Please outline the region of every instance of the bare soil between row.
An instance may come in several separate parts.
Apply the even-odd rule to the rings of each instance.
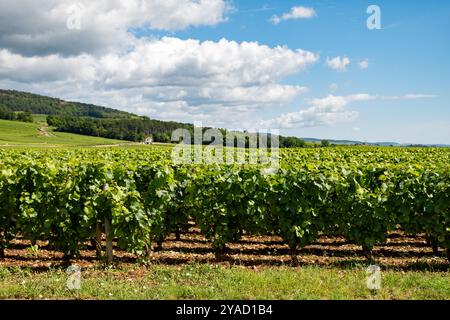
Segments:
[[[291,265],[290,248],[278,236],[243,236],[239,242],[227,244],[222,261],[217,261],[210,244],[195,228],[191,228],[189,232],[181,234],[178,241],[174,234],[163,242],[162,249],[152,253],[150,264],[169,265],[177,266],[192,263],[208,263],[226,265],[237,265],[255,269],[267,267],[285,267]],[[399,232],[394,232],[389,235],[387,243],[383,245],[375,246],[373,253],[375,263],[386,269],[405,270],[448,271],[450,267],[444,250],[440,248],[437,254],[431,249],[423,235],[409,236]],[[63,254],[50,248],[46,242],[37,241],[38,250],[31,249],[31,242],[23,239],[16,239],[11,242],[9,248],[5,250],[5,258],[0,260],[0,267],[27,267],[37,271],[63,267],[72,264],[77,264],[85,268],[96,268],[103,262],[96,258],[95,250],[90,244],[86,244],[86,248],[80,252],[80,258],[70,260],[64,259]],[[334,237],[322,236],[313,244],[298,251],[299,267],[310,265],[329,267],[347,268],[368,263],[361,246],[350,243],[343,237]],[[133,265],[139,262],[138,258],[134,255],[114,247],[114,264],[119,265]]]

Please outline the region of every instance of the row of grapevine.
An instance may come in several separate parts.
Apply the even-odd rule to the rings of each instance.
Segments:
[[[339,155],[344,161],[337,161],[333,150],[322,154],[314,161],[316,154],[302,154],[299,150],[294,161],[292,152],[278,173],[268,174],[256,166],[174,165],[167,161],[162,161],[158,152],[149,153],[145,156],[138,152],[127,151],[98,153],[85,151],[81,156],[65,152],[49,154],[31,151],[0,153],[0,255],[14,237],[19,235],[32,241],[47,240],[50,245],[70,256],[77,255],[89,240],[98,244],[99,234],[104,232],[109,240],[116,239],[119,247],[144,258],[155,243],[160,243],[170,234],[186,228],[189,221],[194,221],[220,258],[227,243],[238,241],[243,234],[280,235],[291,249],[294,263],[298,249],[314,242],[321,234],[345,236],[348,240],[360,245],[369,253],[375,244],[386,242],[388,232],[400,226],[406,233],[415,234],[424,233],[439,247],[450,249],[450,171],[445,161],[447,153],[436,152],[434,162],[424,157],[423,164],[409,164],[402,161],[403,153],[391,155],[375,151],[372,155],[373,161],[358,161],[364,157],[344,149]]]

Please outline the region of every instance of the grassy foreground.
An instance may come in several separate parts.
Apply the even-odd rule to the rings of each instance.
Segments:
[[[35,272],[25,268],[0,268],[0,299],[444,299],[450,299],[450,273],[444,272],[382,271],[382,289],[373,292],[366,287],[366,272],[363,266],[350,269],[312,267],[290,268],[264,268],[255,270],[241,267],[229,267],[213,265],[201,265],[196,264],[179,267],[161,266],[133,269],[96,269],[82,270],[80,289],[71,291],[66,288],[68,274],[63,269],[58,269],[41,272]]]

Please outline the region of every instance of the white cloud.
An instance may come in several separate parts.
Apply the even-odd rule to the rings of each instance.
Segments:
[[[382,97],[382,99],[387,100],[411,100],[418,99],[433,98],[437,97],[436,95],[426,94],[405,94],[407,95],[397,96],[388,96]]]
[[[316,11],[312,8],[305,7],[299,6],[295,6],[297,7],[292,7],[290,12],[288,13],[284,13],[281,17],[276,15],[275,15],[269,20],[274,24],[278,24],[283,21],[295,19],[308,19],[312,18],[316,16]]]
[[[86,55],[82,55],[75,57],[69,57],[63,58],[57,55],[26,57],[16,54],[4,49],[0,49],[0,79],[7,79],[12,81],[28,83],[33,82],[43,82],[66,81],[74,80],[83,81],[87,81],[94,80],[97,72],[96,67],[96,62],[93,57]]]
[[[369,59],[365,58],[367,59],[364,59],[360,61],[359,61],[358,65],[361,70],[363,70],[368,69],[369,65]]]
[[[280,128],[311,127],[329,125],[339,122],[344,122],[353,120],[358,116],[358,112],[349,110],[344,107],[353,102],[364,101],[374,99],[373,96],[366,94],[354,94],[356,95],[340,96],[329,95],[324,98],[319,98],[306,100],[309,108],[295,112],[284,114],[279,117],[267,121],[263,121],[262,125],[271,127]]]
[[[114,49],[124,49],[133,44],[135,38],[128,30],[141,27],[160,30],[175,31],[197,26],[211,26],[225,21],[230,5],[224,0],[129,0],[125,1],[111,0],[99,0],[95,1],[87,0],[49,0],[45,1],[23,0],[1,0],[0,5],[0,48],[6,48],[13,52],[31,56],[52,54],[73,55],[84,53],[90,53],[103,54]],[[80,29],[68,29],[67,21],[76,16],[80,24]]]
[[[343,57],[338,56],[331,59],[329,58],[327,58],[326,63],[328,67],[336,71],[340,71],[343,72],[347,70],[347,66],[350,64],[350,60],[349,58],[345,56]]]
[[[323,110],[327,109],[332,110],[337,110],[341,109],[349,104],[353,102],[372,100],[376,97],[368,94],[355,94],[353,95],[343,96],[339,96],[329,95],[324,98],[320,98],[312,99],[308,100],[308,104],[314,107],[318,110]]]
[[[218,42],[210,41],[186,40],[170,37],[165,37],[158,40],[142,41],[129,53],[125,55],[117,55],[113,54],[102,57],[98,62],[102,65],[99,69],[108,86],[130,87],[151,86],[188,86],[192,87],[205,86],[225,86],[229,88],[243,86],[247,87],[264,85],[276,82],[288,75],[297,73],[318,60],[318,56],[311,52],[300,50],[293,51],[285,47],[278,46],[273,48],[253,42],[245,42],[239,43],[222,39]]]
[[[54,55],[27,57],[4,49],[0,51],[0,86],[18,88],[29,91],[56,96],[67,99],[96,103],[148,115],[154,118],[187,122],[196,120],[207,121],[209,125],[227,126],[236,122],[242,122],[244,118],[251,119],[262,109],[287,103],[308,89],[302,86],[279,83],[286,77],[300,72],[318,60],[318,56],[311,52],[300,50],[292,50],[286,47],[270,47],[253,42],[238,43],[224,39],[216,42],[212,41],[184,40],[171,37],[164,37],[160,39],[139,39],[127,53],[111,53],[100,56],[86,54],[73,57]]]
[[[294,128],[313,127],[330,125],[342,122],[349,122],[356,119],[359,113],[353,110],[348,110],[346,107],[351,103],[375,100],[398,99],[405,99],[403,100],[429,98],[433,95],[416,94],[412,94],[401,96],[381,96],[371,95],[363,93],[345,96],[341,96],[329,95],[323,98],[307,99],[306,102],[309,107],[305,109],[294,112],[283,114],[277,118],[261,121],[260,127],[281,128]],[[359,128],[354,128],[355,131],[359,131]]]
[[[236,87],[232,88],[216,87],[203,87],[198,90],[198,98],[200,99],[218,101],[224,104],[261,103],[285,103],[290,101],[297,96],[307,91],[307,88],[299,86],[292,86],[276,84],[269,84],[269,85],[246,87]]]
[[[284,114],[274,119],[267,121],[262,121],[260,127],[279,128],[295,128],[314,127],[334,124],[340,122],[344,122],[351,121],[357,118],[359,112],[344,110],[338,112],[325,110],[319,111],[313,107],[307,108],[309,109]]]

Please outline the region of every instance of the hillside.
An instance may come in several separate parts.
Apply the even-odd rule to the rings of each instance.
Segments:
[[[121,144],[125,141],[78,135],[69,133],[55,132],[50,128],[41,123],[27,123],[15,121],[4,120],[0,120],[0,147],[21,145],[32,146],[85,146],[106,145]]]
[[[11,90],[4,90],[0,89],[0,106],[6,107],[15,112],[22,111],[34,114],[54,115],[75,116],[101,118],[125,118],[136,117],[133,114],[118,110],[95,105],[76,102],[70,102],[55,98],[48,97],[30,93]]]
[[[60,99],[48,97],[30,93],[0,89],[0,119],[12,120],[16,118],[19,113],[29,113],[28,117],[39,115],[39,121],[46,121],[49,126],[54,128],[54,132],[61,132],[56,136],[64,136],[60,133],[69,133],[87,136],[100,137],[125,141],[141,142],[151,136],[154,142],[170,143],[172,131],[181,128],[189,130],[193,138],[194,124],[158,120],[96,105],[65,101]],[[286,137],[280,136],[280,147],[305,147],[305,143],[302,139],[295,137]],[[221,129],[225,138],[226,129]]]
[[[170,121],[161,121],[106,107],[76,102],[65,101],[60,99],[43,96],[31,93],[0,89],[0,119],[11,120],[19,120],[17,116],[21,114],[28,113],[27,117],[39,115],[41,121],[44,118],[49,126],[54,127],[54,131],[61,132],[72,133],[81,135],[128,141],[139,142],[143,141],[147,136],[152,136],[154,141],[167,143],[170,142],[171,133],[176,129],[183,128],[193,131],[193,125]]]

